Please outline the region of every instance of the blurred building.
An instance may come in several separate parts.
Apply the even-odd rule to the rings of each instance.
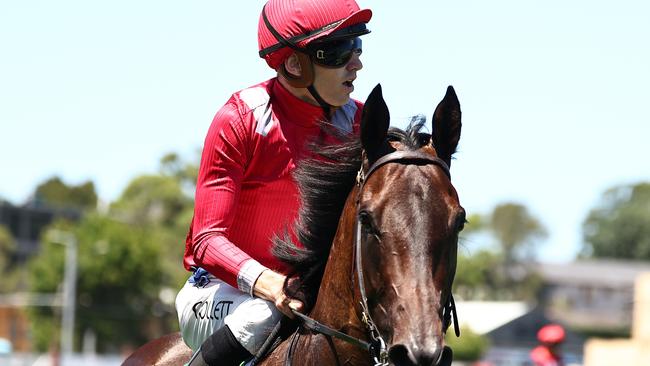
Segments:
[[[639,311],[633,314],[635,303],[635,282],[638,276],[645,272],[650,272],[650,262],[614,260],[579,260],[572,263],[560,264],[536,264],[528,267],[538,272],[543,284],[537,304],[519,302],[457,302],[457,308],[461,324],[490,339],[491,347],[484,359],[498,365],[525,365],[529,359],[528,352],[537,345],[536,333],[545,324],[558,323],[564,326],[567,334],[563,347],[567,364],[582,364],[586,340],[584,334],[599,334],[607,338],[627,336],[631,332],[639,334],[639,329],[645,329],[648,336],[645,344],[650,348],[650,293],[647,302],[640,301],[638,285],[636,307],[648,308],[646,328],[639,328]],[[630,342],[624,340],[626,346],[608,344],[622,352],[629,352]],[[620,364],[607,357],[613,363],[601,363],[588,366]],[[650,365],[650,360],[646,363],[631,363],[635,365]],[[589,341],[589,346],[595,343],[606,341]]]
[[[16,351],[28,351],[30,348],[28,323],[24,311],[20,308],[4,305],[0,303],[0,339],[4,339],[10,344],[10,348]]]
[[[650,271],[650,262],[646,262],[615,260],[581,260],[570,263],[564,264],[541,264],[536,267],[543,280],[544,286],[541,296],[541,301],[548,316],[553,319],[567,325],[571,328],[591,333],[601,333],[605,335],[620,335],[629,334],[632,324],[635,280],[641,273]]]
[[[15,206],[6,201],[0,200],[0,224],[7,227],[16,241],[17,247],[16,257],[12,259],[21,264],[38,250],[40,237],[44,228],[58,218],[63,218],[74,221],[78,221],[81,217],[81,211],[76,209],[67,208],[69,209],[54,208],[43,205],[32,203],[20,206]]]
[[[457,310],[461,326],[470,328],[474,332],[484,336],[490,341],[490,348],[482,360],[493,365],[531,365],[529,357],[530,351],[539,344],[537,338],[537,332],[543,326],[550,323],[558,323],[556,319],[550,318],[543,307],[522,302],[510,302],[471,301],[457,303]],[[582,336],[565,327],[566,339],[563,345],[563,351],[567,365],[572,364],[580,364],[582,360],[582,354],[585,341]]]
[[[632,337],[628,339],[618,339],[610,340],[592,339],[588,341],[585,350],[584,366],[602,366],[619,365],[642,366],[650,365],[650,273],[644,273],[638,277],[636,284],[632,333]]]
[[[519,327],[534,328],[544,322],[557,322],[580,332],[599,333],[606,335],[629,334],[633,323],[633,309],[636,277],[645,272],[650,272],[650,262],[614,260],[581,260],[570,263],[562,264],[537,264],[532,267],[541,277],[543,284],[538,304],[527,304],[519,302],[459,302],[459,314],[462,323],[464,317],[470,327],[479,334],[489,334],[500,328],[501,337],[496,338],[505,340],[511,338],[535,343],[534,334],[528,337],[521,331],[506,328]],[[518,335],[514,337],[505,337],[505,331]]]

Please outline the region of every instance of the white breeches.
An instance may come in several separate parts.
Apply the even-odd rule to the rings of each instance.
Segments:
[[[193,283],[187,281],[176,297],[176,308],[179,319],[181,334],[185,342],[193,351],[197,350],[207,337],[224,325],[228,326],[236,338],[251,354],[255,355],[282,316],[282,314],[273,303],[259,298],[253,297],[233,287],[211,275],[208,275],[209,283],[202,287],[198,287]]]

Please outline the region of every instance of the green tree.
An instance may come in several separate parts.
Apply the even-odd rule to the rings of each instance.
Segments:
[[[17,249],[15,240],[8,228],[3,225],[0,225],[0,277],[3,279],[0,282],[0,293],[10,292],[15,290],[18,282],[18,270],[12,263],[12,259],[15,255]]]
[[[504,258],[506,264],[510,264],[531,255],[535,241],[546,237],[546,230],[538,220],[530,214],[525,206],[515,203],[506,203],[496,206],[491,215],[489,223],[489,229],[499,242]]]
[[[457,338],[451,328],[445,336],[445,342],[453,351],[454,360],[461,361],[478,361],[489,347],[489,340],[485,337],[474,332],[469,328],[465,327],[461,327],[461,337]]]
[[[186,235],[193,213],[193,194],[196,177],[196,165],[183,161],[175,154],[167,154],[161,159],[160,168],[160,173],[156,175],[143,175],[132,180],[118,199],[110,207],[109,215],[119,220],[146,227],[156,231],[160,240],[158,244],[163,250],[162,264],[167,278],[162,283],[172,289],[177,289],[187,278],[187,273],[182,266],[182,257]]]
[[[118,345],[128,343],[139,344],[149,338],[148,332],[158,316],[156,309],[163,309],[159,297],[161,279],[164,275],[161,263],[162,254],[157,233],[147,228],[122,223],[101,215],[93,214],[85,216],[76,226],[62,221],[55,223],[52,228],[68,231],[77,237],[78,245],[77,314],[76,333],[77,342],[85,329],[91,329],[97,334],[99,350],[113,349]],[[47,231],[43,238],[41,252],[30,262],[30,291],[47,293],[60,292],[65,263],[65,248],[52,242]],[[48,308],[31,308],[36,346],[43,351],[57,336],[54,326],[58,324],[59,312]]]
[[[530,257],[537,239],[544,237],[547,233],[538,220],[531,215],[525,206],[514,203],[504,203],[495,207],[490,215],[484,215],[474,214],[468,218],[468,224],[463,232],[462,243],[490,240],[485,234],[490,233],[496,240],[498,245],[492,249],[477,249],[473,254],[463,248],[459,251],[456,277],[454,283],[454,290],[462,299],[483,300],[534,300],[541,285],[541,280],[538,275],[528,270],[525,261]]]
[[[82,334],[89,328],[97,334],[99,351],[115,351],[122,345],[139,345],[150,339],[178,329],[178,322],[173,303],[174,295],[188,276],[182,265],[185,236],[192,216],[192,196],[195,180],[196,165],[182,161],[176,154],[168,154],[161,160],[160,173],[138,176],[130,182],[116,201],[111,204],[107,212],[86,214],[77,224],[58,220],[50,227],[74,233],[78,240],[77,320],[75,336],[78,345]],[[45,234],[39,255],[30,263],[30,291],[51,293],[60,291],[64,267],[64,248],[49,241]],[[31,310],[34,338],[39,349],[43,350],[59,337],[55,329],[60,323],[60,309],[37,308]],[[54,182],[49,187],[58,187]]]
[[[194,187],[196,184],[198,173],[198,165],[184,161],[175,153],[168,153],[160,160],[160,171],[161,175],[166,176],[175,177],[179,183],[193,192]],[[200,151],[197,152],[200,156]]]
[[[53,177],[37,186],[34,195],[34,200],[36,204],[42,204],[56,208],[71,208],[83,210],[92,210],[96,208],[97,204],[97,195],[95,191],[94,183],[90,181],[77,185],[67,185],[58,177]]]
[[[460,299],[485,301],[492,300],[519,300],[530,301],[534,300],[542,283],[540,277],[535,273],[528,271],[523,264],[515,263],[506,268],[502,253],[482,249],[471,255],[460,253],[458,257],[457,271],[454,283],[454,292]]]
[[[454,293],[463,299],[482,300],[489,300],[502,297],[499,293],[508,289],[504,286],[505,280],[503,272],[495,269],[500,267],[503,260],[501,255],[492,251],[484,250],[480,250],[472,255],[460,253],[458,259],[456,276],[454,282]]]
[[[183,194],[180,183],[172,177],[157,175],[142,175],[132,180],[116,202],[111,204],[110,211],[111,215],[124,221],[140,225],[174,225],[177,217],[187,206],[191,205],[191,200]]]
[[[463,236],[467,236],[476,233],[486,230],[487,224],[486,217],[480,214],[472,214],[467,217],[467,222],[462,232]]]
[[[144,175],[137,177],[130,182],[121,195],[110,207],[111,215],[126,221],[143,225],[161,225],[178,231],[186,232],[193,207],[193,194],[198,169],[196,165],[182,161],[177,154],[171,153],[164,156],[160,162],[160,174]]]
[[[596,207],[592,209],[583,224],[583,235],[585,243],[581,255],[602,258],[641,259],[650,260],[650,183],[640,183],[632,185],[624,185],[611,188],[604,193]]]

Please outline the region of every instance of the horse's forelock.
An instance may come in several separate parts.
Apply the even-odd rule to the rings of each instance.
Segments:
[[[391,127],[388,132],[388,136],[389,141],[394,141],[398,142],[407,150],[417,150],[428,144],[430,140],[430,134],[421,132],[426,123],[426,117],[422,115],[412,116],[410,122],[405,131],[395,127]]]

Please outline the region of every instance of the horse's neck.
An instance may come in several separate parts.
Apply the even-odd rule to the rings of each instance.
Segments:
[[[355,286],[357,282],[353,274],[353,246],[356,212],[354,208],[353,199],[349,197],[343,212],[336,235],[333,241],[328,260],[320,287],[317,300],[311,313],[314,318],[333,328],[345,331],[353,329],[363,332],[363,327],[356,310],[358,305],[355,299]],[[351,193],[351,197],[356,196]]]
[[[354,226],[354,210],[345,210],[339,222],[339,226],[331,247],[329,256],[319,290],[316,302],[309,315],[314,319],[327,326],[358,338],[365,338],[364,329],[355,313],[354,288],[352,272],[352,245],[353,235],[345,230],[347,224]],[[291,360],[290,365],[341,365],[341,358],[346,357],[345,365],[368,365],[369,359],[366,351],[352,344],[326,337],[319,333],[299,331],[278,347],[268,361],[268,365],[285,365],[285,353]],[[346,214],[347,211],[353,211],[352,215]]]

